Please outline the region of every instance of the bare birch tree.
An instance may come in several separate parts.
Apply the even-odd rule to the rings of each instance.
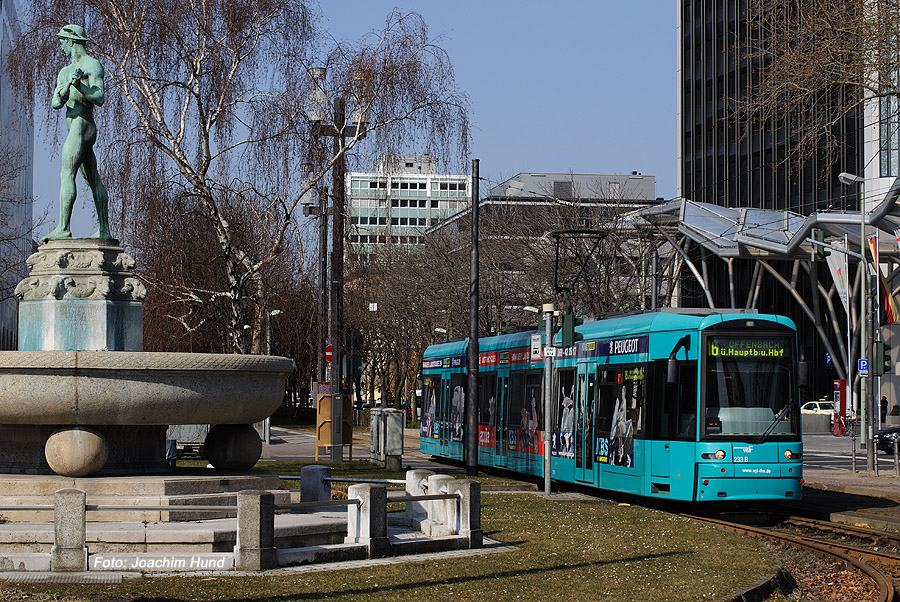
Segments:
[[[98,144],[107,146],[105,171],[113,203],[120,202],[119,227],[136,238],[142,235],[141,215],[150,203],[181,198],[185,211],[197,213],[216,242],[220,286],[203,288],[186,281],[171,284],[170,294],[179,294],[184,308],[222,302],[228,309],[226,330],[232,351],[243,350],[244,324],[252,325],[252,351],[259,352],[263,346],[266,287],[263,276],[270,265],[280,261],[290,238],[298,251],[304,234],[296,216],[301,197],[320,182],[336,162],[358,150],[363,139],[373,155],[422,145],[445,156],[465,156],[467,149],[467,98],[456,88],[448,55],[434,44],[420,15],[393,12],[382,29],[353,44],[339,44],[320,30],[309,6],[302,0],[34,0],[27,12],[26,34],[17,43],[13,68],[28,76],[21,78],[23,93],[49,99],[53,74],[61,63],[55,35],[62,23],[84,23],[94,55],[106,66],[108,101],[98,115],[101,132]],[[345,98],[354,126],[334,147],[315,136],[312,111],[324,111],[324,126],[335,129],[332,99]],[[146,191],[161,185],[168,193],[165,199],[149,199]],[[302,179],[300,165],[312,161],[314,173]],[[312,77],[316,67],[327,67],[326,80]],[[302,263],[302,256],[287,260]]]

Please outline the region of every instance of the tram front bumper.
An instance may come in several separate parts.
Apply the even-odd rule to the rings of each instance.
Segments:
[[[699,464],[696,501],[723,501],[776,500],[780,499],[797,500],[802,496],[802,465],[798,463],[780,463],[776,464]]]

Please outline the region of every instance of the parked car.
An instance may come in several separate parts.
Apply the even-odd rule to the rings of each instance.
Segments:
[[[876,431],[873,435],[876,449],[884,451],[885,453],[893,455],[895,446],[898,439],[900,439],[900,427],[893,427]]]
[[[801,414],[833,415],[836,410],[833,402],[823,401],[811,401],[804,404],[801,408]]]

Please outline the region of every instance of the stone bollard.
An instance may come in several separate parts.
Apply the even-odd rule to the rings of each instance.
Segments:
[[[87,563],[88,551],[86,545],[86,528],[85,505],[86,495],[83,490],[75,489],[60,489],[55,492],[54,507],[54,544],[51,550],[51,571],[57,572],[70,571],[86,571],[88,567]]]
[[[421,531],[428,536],[439,536],[452,534],[448,524],[448,500],[434,500],[425,502],[425,506],[427,514],[427,519],[422,521],[420,525]],[[448,482],[453,480],[451,476],[440,474],[435,474],[428,477],[427,482],[427,495],[434,495],[446,492],[445,487]]]
[[[480,517],[481,496],[480,483],[473,480],[452,480],[447,485],[448,493],[461,495],[454,507],[450,525],[460,535],[468,537],[469,541],[469,548],[483,548],[483,534]]]
[[[326,466],[316,465],[309,465],[301,468],[301,490],[300,501],[304,502],[327,501],[331,501],[331,483],[325,479],[331,477],[331,468]],[[316,511],[312,508],[307,511]]]
[[[371,484],[359,484],[348,487],[348,500],[359,500],[360,504],[348,508],[348,533],[344,543],[361,543],[368,546],[370,558],[387,556],[390,552],[390,545],[387,535],[387,487]]]
[[[408,496],[419,496],[426,494],[426,489],[427,479],[435,473],[429,470],[420,469],[407,471],[405,491]],[[405,505],[405,511],[403,517],[403,524],[419,529],[421,522],[427,518],[426,502],[407,502]]]
[[[236,569],[258,571],[277,567],[277,557],[274,542],[274,495],[270,492],[254,490],[244,490],[237,493],[237,539],[234,551]]]

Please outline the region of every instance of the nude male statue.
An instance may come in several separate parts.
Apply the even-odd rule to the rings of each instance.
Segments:
[[[80,170],[92,193],[100,229],[91,238],[111,239],[108,216],[108,194],[100,178],[93,146],[96,140],[97,129],[93,116],[93,107],[102,105],[105,99],[104,84],[104,70],[100,62],[88,55],[85,49],[86,35],[82,26],[71,24],[63,27],[57,35],[63,51],[72,60],[59,73],[51,105],[55,110],[66,106],[66,118],[68,133],[61,155],[60,216],[58,226],[43,238],[44,241],[71,237],[70,224],[72,211],[77,191],[75,181],[76,172]]]

